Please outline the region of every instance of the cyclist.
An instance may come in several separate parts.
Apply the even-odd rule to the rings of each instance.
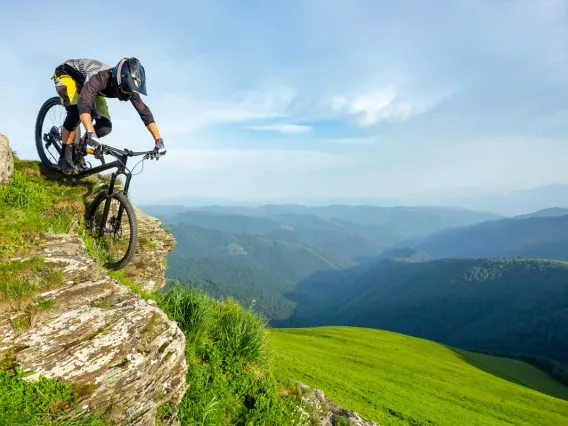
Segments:
[[[112,123],[105,98],[117,98],[122,101],[130,101],[138,113],[143,122],[154,138],[155,142],[155,153],[163,155],[167,152],[150,110],[141,99],[140,94],[147,95],[146,86],[145,71],[139,60],[133,57],[122,58],[114,67],[92,59],[70,59],[57,67],[52,78],[55,82],[56,90],[67,112],[62,131],[62,150],[59,162],[59,167],[64,174],[77,174],[80,168],[84,167],[84,163],[79,165],[74,163],[71,143],[74,139],[76,126],[82,122],[87,132],[86,136],[88,144],[96,148],[100,146],[100,139],[110,133],[112,129]],[[91,112],[94,108],[97,115],[94,127]]]

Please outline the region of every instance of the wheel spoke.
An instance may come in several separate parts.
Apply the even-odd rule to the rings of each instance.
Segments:
[[[102,223],[104,211],[105,201],[103,200],[97,207],[95,214],[94,229],[99,229],[102,224],[102,232],[95,236],[100,240],[100,246],[106,251],[105,256],[109,263],[116,263],[121,261],[126,255],[131,243],[131,236],[129,219],[127,210],[123,208],[122,217],[118,224],[118,213],[121,209],[121,203],[118,199],[113,198],[109,207],[108,217],[104,224]]]

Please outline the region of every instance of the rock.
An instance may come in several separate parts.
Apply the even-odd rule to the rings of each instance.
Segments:
[[[336,405],[326,397],[322,390],[314,389],[300,382],[296,382],[299,390],[303,396],[302,399],[303,404],[318,420],[318,424],[322,426],[329,426],[349,424],[351,426],[380,426],[373,422],[362,419],[358,414],[353,411],[345,409]]]
[[[14,166],[13,155],[12,151],[9,145],[8,139],[4,135],[0,134],[0,185],[7,185],[13,173]]]
[[[185,338],[175,322],[170,321],[153,303],[146,301],[109,277],[86,253],[84,243],[76,234],[46,235],[44,243],[33,254],[43,256],[47,264],[55,265],[63,270],[63,285],[59,288],[41,293],[36,299],[52,299],[55,303],[25,329],[14,329],[12,319],[26,312],[13,307],[0,308],[0,361],[9,361],[27,372],[35,372],[26,379],[33,380],[43,376],[59,380],[75,387],[82,396],[78,405],[84,411],[103,410],[105,419],[111,419],[122,425],[154,425],[157,409],[162,404],[168,402],[179,403],[187,388],[185,378],[188,367],[184,356]]]
[[[127,278],[131,279],[145,290],[150,291],[164,287],[165,283],[164,275],[165,271],[165,258],[175,245],[175,240],[172,235],[161,228],[161,222],[157,219],[146,214],[135,207],[138,225],[138,245],[135,255],[131,261],[124,269],[124,273]]]

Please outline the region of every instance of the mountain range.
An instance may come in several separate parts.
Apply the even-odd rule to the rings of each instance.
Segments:
[[[466,189],[443,196],[427,194],[422,196],[385,198],[375,197],[356,198],[352,197],[312,197],[308,199],[297,199],[292,202],[300,204],[286,204],[291,200],[279,200],[270,205],[283,205],[287,206],[303,204],[307,206],[348,205],[390,206],[439,206],[464,208],[479,211],[485,211],[504,216],[511,216],[526,214],[553,206],[568,208],[568,184],[557,183],[519,190],[492,192],[476,190],[476,195],[472,195],[473,191]],[[263,201],[257,200],[241,201],[210,197],[197,197],[185,196],[161,202],[160,206],[179,208],[179,212],[189,208],[198,208],[202,206],[221,206],[225,207],[248,206],[252,210],[263,205]],[[157,205],[142,206],[143,210],[152,214]]]
[[[568,268],[561,260],[568,260],[568,209],[550,208],[511,217],[462,209],[430,207],[405,207],[265,205],[258,207],[230,207],[212,206],[182,210],[177,207],[162,207],[158,215],[175,236],[178,244],[168,259],[167,277],[186,286],[202,288],[216,298],[232,297],[264,314],[275,327],[327,325],[347,325],[380,328],[435,340],[465,348],[545,356],[566,362],[566,347],[562,342],[568,310]]]

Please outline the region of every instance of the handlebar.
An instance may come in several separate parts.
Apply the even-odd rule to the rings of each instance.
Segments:
[[[144,156],[144,159],[156,159],[160,157],[160,154],[156,153],[154,150],[137,152],[127,149],[122,150],[117,148],[112,147],[107,145],[101,144],[101,154],[109,154],[115,156],[125,156],[129,157],[140,156]],[[97,155],[97,150],[91,147],[87,147],[87,153]]]

